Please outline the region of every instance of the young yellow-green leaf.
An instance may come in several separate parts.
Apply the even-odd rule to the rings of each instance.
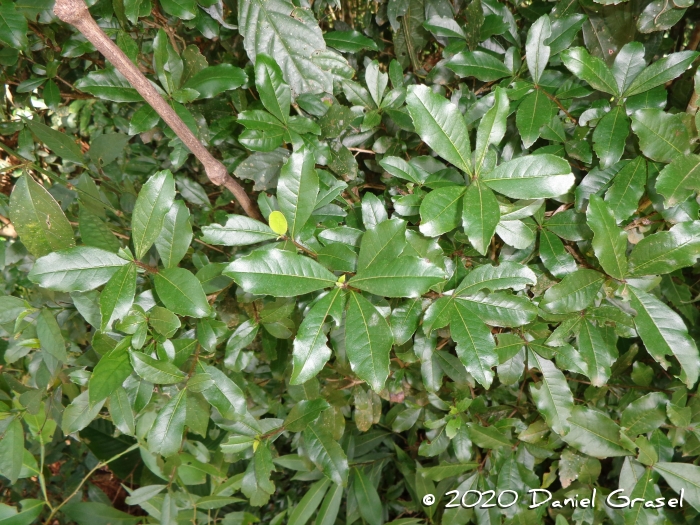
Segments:
[[[155,245],[162,262],[166,268],[177,266],[187,253],[193,238],[193,234],[190,219],[190,213],[184,201],[176,200],[166,214],[163,221],[162,229],[155,241]]]
[[[330,406],[326,400],[322,399],[316,399],[312,400],[303,400],[296,403],[284,421],[284,428],[289,431],[294,432],[302,432],[307,426],[315,421],[323,411],[327,410]]]
[[[288,224],[286,219],[283,213],[276,210],[269,214],[268,221],[269,225],[273,232],[280,236],[284,236],[288,230]]]
[[[107,282],[118,269],[129,262],[113,253],[92,247],[82,246],[52,253],[37,260],[28,276],[31,281],[44,288],[66,292],[82,292],[92,290]]]
[[[331,356],[331,350],[328,345],[326,330],[326,324],[331,317],[336,325],[340,324],[346,299],[344,289],[336,288],[316,302],[305,315],[294,340],[292,361],[293,369],[290,381],[291,385],[300,385],[317,375],[322,369]]]
[[[474,156],[474,172],[477,177],[480,172],[490,145],[497,145],[504,137],[506,130],[506,120],[510,110],[509,102],[506,91],[498,86],[494,92],[494,104],[486,113],[482,118],[477,131],[476,142]]]
[[[462,222],[465,233],[473,247],[484,256],[490,246],[492,238],[500,219],[500,211],[496,197],[491,189],[477,180],[472,183],[467,189],[463,199]]]
[[[574,406],[569,417],[570,432],[562,436],[563,440],[576,449],[592,457],[601,458],[615,457],[631,455],[632,453],[625,449],[620,442],[620,427],[609,417],[601,412],[581,406]]]
[[[40,257],[55,251],[75,247],[74,234],[72,228],[61,208],[51,194],[42,186],[37,183],[29,175],[24,174],[16,182],[10,198],[10,218],[22,242],[33,255]]]
[[[422,258],[413,256],[405,256],[394,259],[382,259],[360,271],[349,280],[349,285],[376,295],[388,297],[418,297],[426,292],[432,287],[445,279],[444,271]]]
[[[314,155],[309,149],[304,147],[291,155],[281,169],[277,190],[277,198],[280,210],[284,215],[288,223],[290,237],[295,240],[313,213],[319,188],[319,180],[316,172]]]
[[[66,363],[68,360],[65,345],[65,341],[55,317],[49,309],[44,308],[37,319],[36,324],[36,332],[42,349],[59,361]]]
[[[487,174],[481,176],[481,180],[495,191],[512,198],[521,199],[533,199],[557,197],[568,192],[575,182],[575,178],[567,161],[559,157],[549,154],[543,154],[519,157],[502,164]]]
[[[586,49],[581,47],[575,47],[562,51],[560,54],[561,59],[564,64],[572,73],[595,89],[614,96],[619,95],[616,79],[605,63],[601,59],[590,55]]]
[[[700,184],[700,155],[691,154],[689,155],[679,156],[661,170],[656,181],[656,190],[665,197],[665,206],[672,207],[686,200],[695,193],[699,192]]]
[[[451,315],[450,327],[452,337],[457,344],[456,351],[459,358],[471,375],[483,386],[488,389],[493,381],[494,375],[492,368],[499,363],[495,348],[495,342],[488,327],[481,321],[475,317],[471,310],[457,301]]]
[[[132,217],[132,240],[134,248],[134,253],[137,259],[142,258],[160,235],[165,217],[172,207],[175,195],[175,184],[173,176],[169,170],[158,172],[149,178],[148,182],[142,187],[136,200]]]
[[[164,306],[179,315],[201,318],[207,316],[211,310],[199,280],[188,270],[181,268],[168,268],[158,272],[154,279],[156,291]]]
[[[406,103],[417,133],[425,143],[429,145],[437,154],[463,171],[471,175],[471,151],[466,123],[457,107],[442,96],[433,92],[427,85],[419,85],[409,87]]]
[[[559,314],[573,312],[577,312],[586,308],[592,304],[598,293],[601,289],[605,278],[603,274],[594,270],[586,269],[579,269],[563,278],[561,282],[553,286],[546,291],[540,306],[546,312]]]
[[[130,263],[120,267],[117,271],[110,279],[100,295],[101,331],[105,331],[115,321],[121,319],[129,312],[135,296],[137,272],[135,264]]]
[[[690,221],[676,224],[670,230],[655,233],[646,237],[636,244],[630,255],[630,274],[639,276],[671,273],[678,269],[693,266],[700,257],[700,221]]]
[[[660,162],[670,162],[680,156],[684,156],[690,153],[690,138],[688,130],[684,124],[681,115],[667,113],[657,108],[639,109],[631,115],[632,120],[631,125],[632,129],[639,139],[639,145],[644,155],[652,160]]]
[[[355,292],[350,292],[348,299],[348,307],[345,324],[345,343],[347,357],[353,371],[358,377],[368,383],[373,390],[377,392],[382,390],[389,373],[390,353],[393,342],[393,338],[390,327],[378,309],[360,294]]]
[[[557,107],[541,89],[535,89],[533,92],[525,96],[518,107],[516,114],[516,125],[525,148],[530,148],[537,140],[540,136],[540,129],[551,122],[552,118],[557,112]]]
[[[573,396],[563,373],[555,366],[553,362],[543,358],[535,352],[529,351],[528,356],[528,365],[538,369],[542,375],[541,382],[530,386],[530,392],[539,412],[543,415],[549,427],[560,435],[566,434],[570,429],[568,421],[574,405]]]
[[[630,122],[623,106],[619,104],[606,114],[598,123],[593,133],[593,148],[600,160],[600,166],[602,169],[609,167],[619,161],[623,154],[626,141],[630,131]]]
[[[681,366],[681,380],[691,388],[697,381],[700,371],[700,356],[696,343],[688,334],[688,330],[681,317],[657,298],[637,288],[627,285],[630,295],[630,306],[637,312],[634,318],[635,326],[649,354],[665,369],[670,365],[664,356],[673,355],[678,359]]]
[[[592,194],[586,214],[591,228],[594,233],[592,245],[595,254],[600,264],[607,274],[619,280],[623,279],[627,275],[628,263],[626,255],[627,245],[627,232],[617,226],[615,218],[611,209],[599,196]]]
[[[334,275],[310,258],[286,251],[278,250],[256,251],[245,257],[235,260],[222,273],[231,277],[247,292],[259,295],[271,295],[277,297],[291,297],[334,286],[337,279]]]
[[[80,164],[84,164],[84,157],[80,148],[76,142],[72,138],[65,134],[55,130],[37,121],[27,121],[26,124],[36,138],[47,146],[57,155],[67,160]]]
[[[184,389],[180,391],[159,411],[154,423],[148,434],[147,441],[150,452],[167,457],[174,455],[179,451],[182,443],[182,438],[185,426],[187,401],[187,390]]]
[[[612,185],[606,194],[605,201],[613,212],[617,221],[622,221],[628,218],[635,213],[639,205],[639,201],[643,194],[647,179],[647,163],[645,159],[640,156],[628,163],[616,174]]]
[[[276,239],[280,234],[265,224],[254,219],[239,215],[228,215],[227,223],[223,226],[216,224],[210,224],[202,227],[202,241],[210,244],[230,246],[243,246]]]
[[[454,229],[459,225],[460,221],[462,206],[460,201],[466,190],[463,186],[450,186],[439,188],[432,191],[424,198],[420,206],[420,211],[421,223],[419,227],[421,233],[429,237],[437,237]]]
[[[308,425],[303,433],[303,436],[308,456],[312,461],[324,474],[329,479],[338,485],[343,486],[347,486],[348,474],[348,463],[346,455],[340,445],[324,427],[320,426]]]
[[[685,499],[698,511],[700,511],[700,467],[691,464],[676,462],[658,462],[652,468],[662,475],[664,479],[672,489],[679,493],[683,490]]]
[[[130,350],[129,354],[134,371],[142,378],[150,383],[159,384],[175,384],[181,382],[188,376],[172,363],[155,359],[141,352]]]

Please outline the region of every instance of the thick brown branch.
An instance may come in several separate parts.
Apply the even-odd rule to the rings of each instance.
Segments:
[[[152,84],[100,28],[90,14],[84,0],[56,0],[54,12],[59,19],[77,28],[116,68],[171,128],[203,165],[207,176],[215,185],[226,187],[235,197],[249,216],[262,221],[260,213],[241,185],[232,178],[223,164],[211,155],[171,107],[160,95]]]

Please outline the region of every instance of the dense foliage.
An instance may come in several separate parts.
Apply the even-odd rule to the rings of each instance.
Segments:
[[[244,184],[267,222],[246,216],[228,191],[212,185],[185,145],[79,31],[54,17],[51,0],[17,0],[0,2],[0,72],[3,80],[1,137],[0,352],[3,361],[0,383],[0,524],[60,523],[98,524],[397,524],[682,524],[700,521],[699,309],[700,285],[700,157],[697,150],[700,23],[691,1],[652,0],[501,3],[495,0],[314,1],[296,0],[92,0],[89,12],[214,155]],[[630,499],[684,498],[684,506],[614,508],[604,502],[618,488]],[[466,490],[516,491],[520,500],[513,506],[475,505],[475,493],[458,503]],[[548,489],[556,500],[597,497],[595,506],[530,506],[530,489]]]

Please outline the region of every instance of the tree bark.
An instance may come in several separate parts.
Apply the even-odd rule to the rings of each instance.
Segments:
[[[242,186],[231,177],[223,164],[212,156],[172,108],[160,95],[151,83],[131,61],[102,30],[91,16],[83,0],[55,0],[54,14],[61,20],[77,28],[94,47],[105,56],[170,127],[188,148],[203,165],[207,176],[215,185],[226,187],[236,198],[248,216],[262,221],[261,214]]]

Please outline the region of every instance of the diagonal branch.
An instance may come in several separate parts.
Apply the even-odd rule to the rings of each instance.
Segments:
[[[223,164],[211,155],[171,107],[160,95],[152,84],[100,28],[90,14],[84,0],[55,0],[54,14],[61,20],[77,28],[90,43],[107,58],[169,126],[203,165],[207,176],[216,185],[225,187],[233,194],[245,211],[247,215],[258,220],[262,220],[260,212],[240,184],[231,177]]]

